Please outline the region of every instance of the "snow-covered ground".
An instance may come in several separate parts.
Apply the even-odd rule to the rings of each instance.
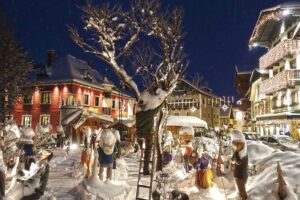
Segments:
[[[117,200],[131,200],[135,199],[138,173],[138,157],[135,153],[118,160],[117,169],[113,171],[113,180],[109,183],[104,183],[97,180],[97,184],[90,184],[88,180],[84,181],[84,168],[79,165],[81,152],[81,149],[70,150],[69,156],[64,150],[56,149],[54,152],[54,157],[50,163],[50,172],[48,185],[45,195],[40,199],[45,200],[51,199],[68,200],[94,200],[98,199]],[[255,175],[249,176],[246,188],[250,200],[258,199],[275,200],[280,198],[276,196],[277,186],[277,176],[276,167],[279,160],[288,189],[288,200],[293,200],[300,199],[300,155],[292,152],[273,151],[272,149],[261,143],[252,142],[248,143],[249,165],[255,165]],[[203,199],[221,200],[225,199],[232,200],[236,198],[236,193],[233,179],[230,170],[226,170],[227,174],[223,177],[214,177],[214,184],[212,188],[208,189],[198,189],[195,185],[195,169],[186,175],[182,165],[173,162],[165,168],[163,172],[169,175],[166,179],[166,185],[158,189],[161,192],[170,192],[175,188],[189,195],[190,199],[195,200],[205,200]],[[148,183],[148,178],[142,178],[141,183]],[[141,192],[146,196],[146,190]],[[90,186],[98,186],[95,188]]]

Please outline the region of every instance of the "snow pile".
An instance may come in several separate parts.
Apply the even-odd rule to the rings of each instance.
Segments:
[[[258,161],[261,160],[266,157],[270,156],[274,151],[275,150],[271,148],[262,143],[258,142],[248,142],[247,140],[247,144],[248,154],[249,164],[254,164]]]
[[[138,105],[139,103],[138,109],[137,107],[137,112],[141,111],[141,107],[139,106],[145,106],[143,109],[143,111],[152,110],[156,108],[162,104],[162,103],[165,99],[168,94],[169,93],[165,91],[159,88],[160,89],[157,89],[154,95],[149,93],[148,91],[145,91],[140,95]]]
[[[256,165],[257,172],[255,176],[249,178],[246,188],[249,196],[249,200],[261,199],[270,200],[279,200],[279,197],[276,195],[277,191],[277,172],[276,168],[277,166],[277,162],[279,162],[282,170],[284,178],[287,184],[288,191],[288,196],[285,200],[295,200],[300,199],[300,186],[299,182],[300,178],[300,155],[292,152],[274,152],[274,153],[260,161],[258,161]]]
[[[199,118],[194,116],[169,116],[167,117],[166,126],[185,126],[202,127],[207,128],[207,123]]]

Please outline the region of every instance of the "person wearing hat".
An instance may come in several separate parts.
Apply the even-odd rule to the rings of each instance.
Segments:
[[[116,138],[112,131],[109,129],[104,129],[101,134],[100,139],[99,148],[97,149],[99,157],[98,158],[100,165],[99,175],[101,180],[103,181],[103,178],[104,168],[107,168],[107,173],[106,180],[110,181],[112,178],[112,172],[113,166],[114,154],[118,151],[116,145]]]
[[[23,148],[25,160],[25,170],[29,170],[30,169],[31,163],[35,163],[35,159],[36,149],[34,143],[33,138],[35,135],[35,134],[32,128],[28,127],[26,127],[22,129],[22,133],[20,141],[21,144],[23,144]]]
[[[232,146],[233,154],[232,158],[233,170],[233,174],[235,181],[239,194],[239,198],[243,200],[247,200],[247,195],[245,186],[247,182],[248,174],[248,159],[246,141],[244,135],[239,130],[235,129],[234,129],[231,134],[232,140]]]
[[[203,152],[201,157],[198,161],[197,166],[196,178],[195,182],[197,187],[204,189],[211,188],[213,184],[213,175],[210,166],[211,155],[207,152]]]

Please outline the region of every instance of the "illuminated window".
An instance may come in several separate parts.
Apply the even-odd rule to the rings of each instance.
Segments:
[[[90,95],[88,94],[84,94],[84,105],[89,105]]]
[[[67,99],[66,104],[69,105],[74,105],[75,103],[75,99],[73,94],[69,94],[67,97]]]
[[[49,124],[50,124],[50,115],[40,115],[40,124],[43,126]]]
[[[51,92],[42,92],[41,95],[41,104],[50,104],[51,102]]]
[[[95,96],[94,102],[94,106],[97,107],[99,107],[100,99],[100,97],[99,96]]]
[[[32,95],[25,95],[23,98],[23,104],[32,104]]]
[[[30,115],[22,115],[22,126],[32,127],[31,126],[32,120],[32,116]]]
[[[103,114],[106,115],[110,115],[111,109],[106,107],[103,107]]]

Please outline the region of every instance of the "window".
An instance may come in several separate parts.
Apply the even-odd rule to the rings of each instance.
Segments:
[[[22,125],[24,126],[31,127],[32,120],[32,116],[30,115],[23,115],[22,118]]]
[[[179,113],[177,112],[176,111],[174,115],[176,116],[179,116]]]
[[[115,109],[116,108],[116,104],[115,100],[112,100],[112,109]]]
[[[111,98],[111,92],[104,92],[103,95],[105,98]]]
[[[106,115],[110,115],[110,108],[104,107],[103,108],[103,114]]]
[[[32,95],[25,95],[23,99],[23,104],[32,104]]]
[[[51,92],[42,92],[41,95],[41,104],[50,104],[51,102]]]
[[[100,107],[99,106],[100,99],[99,96],[95,96],[94,102],[94,106],[96,107]]]
[[[49,124],[50,124],[50,115],[40,115],[40,124],[43,126]]]
[[[90,95],[88,94],[84,94],[84,105],[89,105],[89,99]]]
[[[70,105],[74,106],[75,104],[75,99],[73,94],[69,94],[67,97],[66,105]]]

